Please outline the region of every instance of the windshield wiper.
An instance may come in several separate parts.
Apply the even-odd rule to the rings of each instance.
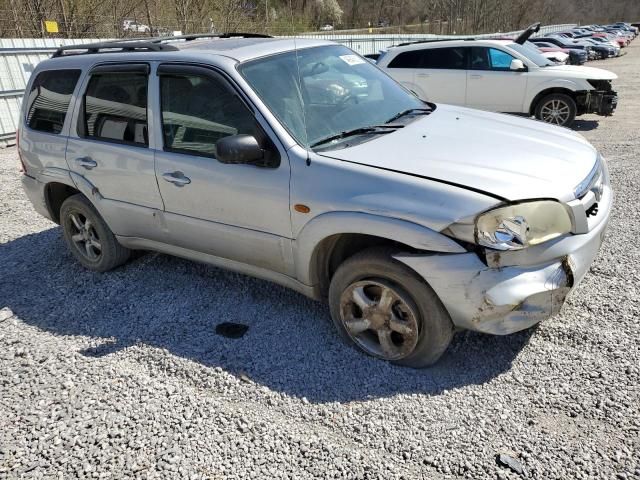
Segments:
[[[321,139],[310,145],[311,148],[336,140],[358,135],[367,134],[385,134],[390,133],[396,129],[405,127],[403,125],[377,125],[373,126],[362,127],[338,133]]]
[[[404,116],[411,114],[415,112],[417,114],[428,114],[432,112],[432,108],[412,108],[400,112],[389,119],[387,120],[387,124],[392,122]]]

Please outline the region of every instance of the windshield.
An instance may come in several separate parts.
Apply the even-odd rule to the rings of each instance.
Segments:
[[[240,64],[239,71],[264,103],[298,142],[307,148],[321,140],[348,131],[385,123],[399,113],[411,109],[428,107],[425,103],[407,91],[375,66],[343,46],[334,45],[303,49],[292,51]]]
[[[514,43],[508,45],[508,47],[514,50],[527,58],[534,63],[539,67],[551,66],[555,64],[542,55],[536,46],[530,42],[526,42],[525,45]]]

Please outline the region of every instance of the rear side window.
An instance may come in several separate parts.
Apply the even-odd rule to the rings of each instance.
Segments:
[[[106,72],[92,75],[85,94],[83,110],[84,136],[101,140],[144,146],[148,146],[147,105],[147,92],[148,74],[138,72]]]
[[[402,52],[389,62],[388,68],[420,68],[421,54],[421,50],[410,51]]]
[[[432,69],[466,69],[466,60],[465,56],[466,48],[462,47],[457,48],[435,48],[422,51],[421,68]]]
[[[81,70],[58,70],[54,71],[44,71],[38,74],[32,85],[27,101],[28,103],[26,123],[31,129],[48,133],[59,134],[62,130],[66,115],[68,111],[72,95],[81,73]]]
[[[433,48],[403,52],[391,61],[388,68],[413,68],[436,69],[466,69],[466,48],[462,47],[448,47],[446,48]]]

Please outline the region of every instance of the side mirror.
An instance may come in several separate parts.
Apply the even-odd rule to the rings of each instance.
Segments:
[[[228,136],[224,137],[217,141],[216,146],[216,157],[221,163],[230,164],[250,164],[257,163],[263,160],[265,153],[254,136],[243,134]]]
[[[527,69],[522,60],[518,59],[513,59],[511,62],[510,66],[510,70],[513,71],[520,71],[518,72],[526,71]]]

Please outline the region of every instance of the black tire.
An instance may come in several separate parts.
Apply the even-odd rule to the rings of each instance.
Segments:
[[[77,260],[86,268],[93,271],[104,272],[115,268],[125,263],[130,257],[131,251],[119,244],[114,235],[95,208],[83,194],[76,194],[66,199],[63,203],[60,210],[60,223],[62,227],[63,236],[68,248]]]
[[[403,264],[393,259],[391,250],[382,248],[371,248],[354,255],[343,262],[338,268],[331,280],[329,291],[329,302],[332,319],[340,335],[346,342],[370,355],[385,359],[393,363],[414,368],[422,368],[434,364],[446,350],[453,336],[454,328],[448,313],[431,287],[413,271]],[[393,355],[379,354],[375,345],[377,339],[380,352],[384,350],[378,329],[368,329],[355,334],[344,325],[362,321],[351,316],[349,321],[342,319],[351,315],[350,310],[358,306],[348,304],[351,296],[357,288],[369,289],[368,301],[375,297],[377,288],[388,288],[395,297],[389,311],[398,308],[404,319],[410,319],[407,325],[415,323],[417,327],[417,336],[413,332],[405,337],[399,334],[393,338]],[[391,328],[388,318],[380,329]],[[382,297],[372,304],[380,307]],[[363,319],[365,316],[363,308],[360,312]],[[394,358],[397,353],[401,358]]]
[[[554,93],[545,96],[538,101],[535,108],[535,117],[539,120],[550,124],[568,127],[572,125],[576,117],[577,111],[576,101],[570,95],[559,93]],[[557,111],[557,116],[553,113]]]

